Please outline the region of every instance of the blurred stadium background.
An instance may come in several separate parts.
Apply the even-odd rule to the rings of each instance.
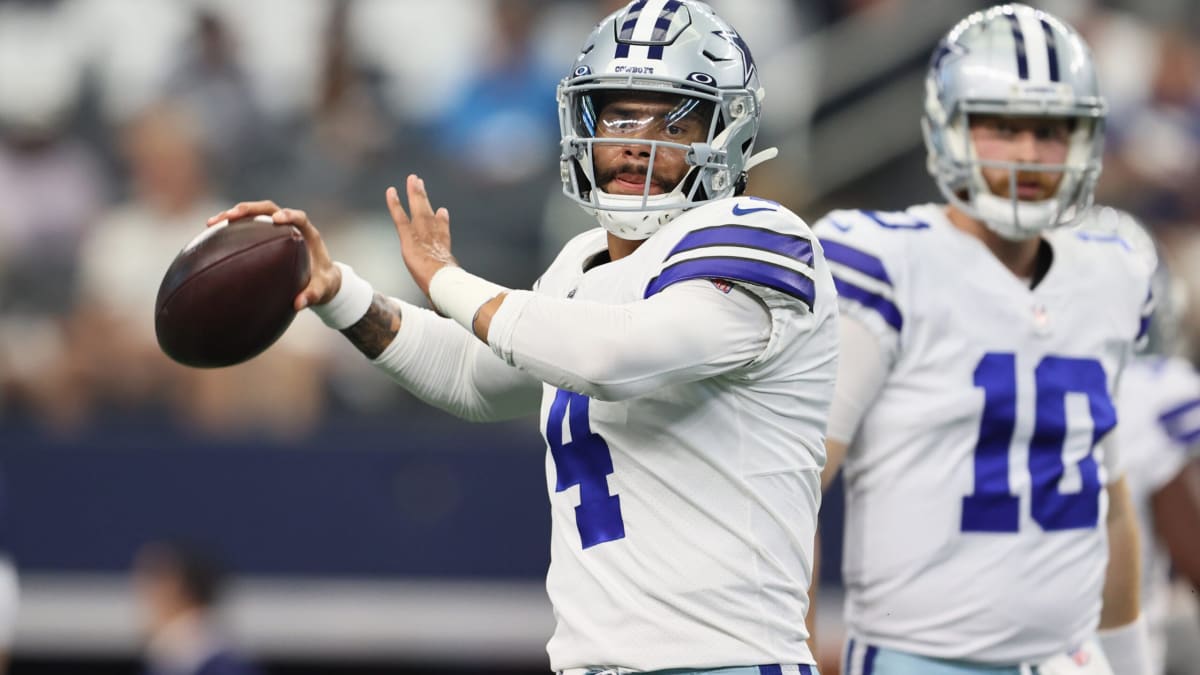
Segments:
[[[373,371],[346,342],[305,314],[270,352],[243,366],[212,372],[189,371],[162,357],[154,341],[152,307],[162,271],[209,215],[239,200],[266,198],[309,211],[335,255],[391,294],[415,300],[383,202],[384,188],[417,171],[453,217],[456,252],[467,268],[506,285],[528,286],[567,237],[589,225],[584,214],[558,195],[555,87],[590,25],[622,2],[581,0],[0,0],[0,468],[3,472],[3,542],[22,574],[13,669],[15,673],[131,673],[140,667],[143,619],[129,574],[136,552],[149,540],[184,540],[221,559],[233,578],[221,615],[234,642],[274,673],[546,673],[544,645],[553,623],[541,582],[549,556],[542,445],[534,420],[474,427],[426,407]],[[751,44],[769,97],[761,147],[778,145],[782,156],[754,172],[752,192],[780,201],[812,221],[834,206],[889,208],[937,198],[926,172],[918,122],[927,55],[953,21],[986,3],[963,0],[711,0]],[[1097,55],[1112,111],[1101,201],[1133,211],[1159,234],[1178,274],[1200,294],[1200,4],[1193,0],[1060,1],[1032,3],[1058,13],[1086,33]],[[823,628],[836,635],[840,496],[833,494],[824,512]],[[1187,315],[1189,342],[1200,340],[1200,312]]]

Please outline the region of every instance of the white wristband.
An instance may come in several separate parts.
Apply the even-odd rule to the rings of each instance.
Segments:
[[[1097,636],[1101,647],[1110,664],[1115,675],[1150,675],[1153,671],[1149,627],[1144,615],[1139,615],[1138,619],[1131,623],[1117,628],[1099,630]]]
[[[310,307],[326,325],[337,330],[343,330],[358,322],[366,313],[373,301],[374,291],[369,283],[354,273],[352,268],[340,262],[333,263],[341,270],[341,285],[336,295],[327,303]]]
[[[440,312],[473,333],[474,319],[480,307],[508,289],[471,274],[459,267],[447,266],[436,272],[430,282],[429,293],[431,301]]]

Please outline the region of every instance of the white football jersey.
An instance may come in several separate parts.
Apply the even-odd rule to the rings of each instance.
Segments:
[[[940,204],[915,206],[904,212],[834,211],[815,226],[835,278],[843,312],[872,328],[893,360],[891,370],[860,424],[844,464],[847,505],[844,560],[847,629],[867,643],[931,657],[1010,665],[1048,657],[1081,643],[1097,626],[1107,557],[1105,485],[1111,476],[1099,440],[1117,424],[1112,391],[1141,328],[1150,276],[1119,238],[1058,229],[1045,235],[1053,251],[1053,264],[1035,289],[1013,275],[981,241],[953,227]]]
[[[1142,612],[1148,619],[1154,643],[1154,656],[1157,672],[1162,672],[1165,655],[1165,624],[1168,614],[1170,557],[1162,543],[1156,538],[1151,499],[1156,492],[1178,475],[1200,446],[1200,377],[1187,361],[1176,358],[1147,357],[1134,360],[1123,374],[1118,393],[1117,406],[1120,418],[1116,438],[1138,519],[1141,536],[1142,568],[1141,600]]]
[[[546,464],[552,515],[552,556],[547,583],[558,625],[547,647],[554,670],[607,665],[640,670],[811,662],[804,625],[820,491],[819,473],[825,461],[824,433],[837,365],[837,304],[832,278],[812,231],[798,217],[775,203],[743,196],[692,209],[663,227],[627,258],[588,268],[589,262],[608,251],[605,230],[593,229],[570,241],[537,284],[537,293],[609,304],[631,303],[689,279],[717,279],[718,289],[728,282],[753,292],[768,307],[773,332],[764,352],[750,364],[718,377],[668,387],[630,400],[605,402],[546,385],[540,420],[549,449]]]

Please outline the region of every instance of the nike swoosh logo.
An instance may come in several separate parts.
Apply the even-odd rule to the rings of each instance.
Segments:
[[[750,208],[743,208],[739,205],[735,205],[732,210],[733,216],[743,216],[754,213],[767,211],[774,212],[778,209],[768,207]]]

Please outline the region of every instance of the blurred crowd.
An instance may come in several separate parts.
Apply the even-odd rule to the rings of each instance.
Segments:
[[[0,425],[34,425],[52,434],[77,435],[104,425],[159,418],[203,434],[296,437],[334,416],[422,415],[424,408],[374,372],[350,346],[304,312],[277,346],[247,364],[219,371],[193,371],[168,361],[155,344],[153,310],[158,284],[175,253],[198,234],[208,216],[240,200],[267,199],[307,210],[326,236],[332,253],[390,295],[421,301],[404,268],[382,194],[412,171],[422,174],[436,203],[451,210],[456,252],[466,268],[501,284],[527,288],[563,240],[590,225],[585,215],[558,195],[558,124],[553,87],[569,65],[587,26],[624,3],[619,0],[277,0],[0,0]],[[1094,3],[1085,0],[1040,3],[1076,23],[1094,44],[1111,104],[1110,139],[1100,200],[1135,212],[1160,234],[1178,275],[1200,293],[1200,219],[1200,68],[1196,8],[1187,2]],[[846,21],[919,21],[920,2],[899,0],[710,0],[753,44],[770,102],[761,147],[803,148],[822,75],[821,33]],[[811,221],[820,215],[803,177],[820,171],[821,158],[793,151],[756,171],[751,191],[783,202]],[[916,111],[894,123],[917,127]],[[892,206],[912,201],[912,194],[895,194]],[[1189,335],[1200,336],[1200,318],[1193,316]],[[982,3],[958,2],[964,11]]]

